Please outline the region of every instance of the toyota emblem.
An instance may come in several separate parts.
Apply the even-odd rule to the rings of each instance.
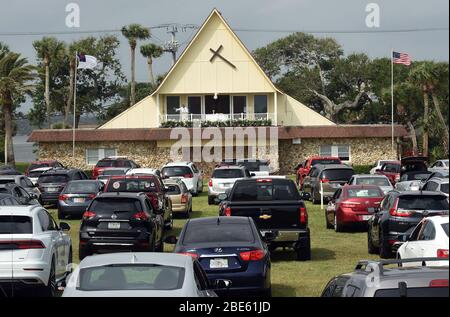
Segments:
[[[215,248],[214,251],[216,253],[222,253],[223,252],[222,248]]]

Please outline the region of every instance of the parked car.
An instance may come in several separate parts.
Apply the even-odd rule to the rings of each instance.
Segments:
[[[439,192],[447,196],[448,199],[449,195],[449,179],[447,178],[442,179],[440,178],[432,178],[423,185],[422,190],[427,191],[434,191]]]
[[[38,200],[37,195],[33,194],[30,194],[23,188],[14,183],[9,183],[5,184],[0,184],[0,193],[5,194],[7,194],[13,196],[20,204],[21,205],[40,205],[40,202]]]
[[[70,276],[63,293],[62,297],[181,297],[185,298],[198,297],[217,297],[203,270],[197,261],[188,256],[166,253],[117,253],[91,256],[81,261],[79,265]]]
[[[181,179],[185,184],[193,196],[197,196],[199,192],[203,192],[203,173],[197,167],[194,163],[190,162],[172,162],[174,163],[169,163],[164,166],[161,171],[162,177],[164,179],[173,178],[177,178]]]
[[[39,190],[41,191],[41,198],[42,204],[56,204],[58,200],[60,194],[68,182],[76,180],[85,180],[89,179],[87,175],[82,171],[77,169],[52,169],[40,175],[37,182]]]
[[[76,217],[81,218],[83,214],[86,210],[90,203],[103,188],[103,183],[95,180],[79,180],[75,181],[70,181],[65,187],[62,191],[58,198],[57,208],[58,210],[58,219],[64,219],[68,216],[71,218]]]
[[[228,190],[232,188],[234,184],[237,180],[251,177],[251,175],[247,168],[242,166],[223,166],[215,169],[212,174],[211,178],[208,183],[208,204],[211,205],[215,204],[215,200],[219,194],[224,193]]]
[[[399,181],[395,184],[395,188],[400,191],[411,191],[420,190],[421,187],[421,183],[432,173],[428,171],[413,171],[411,172],[407,172],[402,175]]]
[[[40,201],[41,195],[41,193],[37,186],[33,184],[29,178],[23,175],[0,175],[0,184],[14,183],[21,187],[31,195],[34,195],[38,201]]]
[[[400,240],[400,237],[416,226],[426,216],[449,214],[449,204],[446,196],[442,194],[434,192],[418,191],[408,191],[402,192],[395,190],[390,192],[386,195],[378,208],[368,222],[368,250],[370,254],[379,253],[382,258],[388,258],[392,256],[392,246]]]
[[[401,166],[401,162],[399,161],[389,161],[391,162],[384,163],[381,167],[381,168],[375,170],[375,174],[384,175],[388,178],[393,185],[395,185],[400,179]]]
[[[333,278],[326,286],[322,293],[322,297],[449,297],[449,289],[448,285],[449,275],[448,262],[446,267],[429,267],[419,266],[406,268],[397,266],[419,260],[417,259],[410,259],[406,260],[361,261],[357,265],[354,272],[343,274]],[[438,259],[428,259],[428,261],[435,261]],[[377,282],[367,283],[374,280]]]
[[[13,196],[8,194],[0,193],[0,206],[15,206],[20,205],[19,201],[14,197]]]
[[[37,161],[30,163],[25,172],[26,177],[27,176],[29,176],[30,172],[41,168],[59,168],[64,169],[65,167],[59,162],[55,160],[44,160],[40,161]]]
[[[331,164],[329,165],[316,165],[311,169],[309,174],[304,179],[302,189],[311,199],[314,204],[320,203],[321,197],[321,189],[323,189],[323,193],[324,201],[327,202],[333,196],[337,189],[348,183],[348,182],[354,174],[353,168],[343,164],[337,165]]]
[[[79,237],[79,258],[82,259],[94,253],[121,251],[155,252],[161,252],[163,249],[163,228],[164,224],[163,217],[160,210],[154,210],[148,197],[143,193],[118,193],[101,193],[94,198],[83,215],[80,228]]]
[[[134,169],[129,169],[126,174],[127,175],[135,176],[148,175],[155,175],[161,178],[161,171],[157,169],[149,168],[132,168]]]
[[[127,175],[127,171],[131,170],[128,168],[109,168],[100,171],[96,179],[104,184],[106,184],[111,177],[116,176],[122,176]]]
[[[14,168],[9,166],[1,166],[0,169],[0,175],[21,175],[23,174]]]
[[[277,247],[292,248],[296,251],[298,260],[303,261],[310,260],[311,256],[310,237],[310,231],[308,225],[308,216],[306,208],[294,181],[280,177],[272,176],[268,178],[254,178],[238,180],[229,193],[219,195],[217,200],[220,200],[219,213],[222,216],[234,216],[251,217],[254,221],[262,235],[268,241],[269,247],[273,252]]]
[[[229,280],[229,288],[225,290],[225,293],[241,294],[247,296],[251,294],[256,295],[271,296],[271,270],[270,253],[252,219],[247,217],[210,217],[190,220],[185,224],[175,247],[174,252],[188,255],[198,260],[208,277],[210,284],[215,285],[218,280]],[[224,291],[217,290],[218,295],[223,295]]]
[[[115,156],[111,156],[113,157],[109,157],[99,160],[94,167],[92,173],[92,178],[95,179],[100,175],[101,171],[112,168],[126,168],[128,169],[139,168],[140,166],[132,160],[125,157]]]
[[[192,211],[192,195],[185,185],[183,181],[176,179],[164,179],[164,185],[166,189],[165,191],[171,202],[172,213],[184,215],[185,218],[189,218]]]
[[[347,185],[337,190],[325,210],[326,225],[327,229],[334,228],[337,233],[351,228],[360,227],[367,228],[367,222],[371,216],[379,206],[383,198],[384,194],[378,186],[374,185]]]
[[[302,189],[303,182],[304,178],[308,175],[310,170],[312,166],[314,166],[318,164],[324,165],[337,164],[342,164],[342,161],[337,157],[326,157],[314,156],[316,157],[311,157],[307,159],[298,165],[295,170],[296,170],[296,182],[300,189]]]
[[[449,177],[449,173],[447,172],[441,171],[437,171],[439,172],[433,172],[425,179],[421,181],[421,190],[425,184],[426,183],[430,180],[434,178],[437,179],[448,179]]]
[[[370,171],[371,176],[372,175],[375,175],[377,170],[382,168],[384,164],[394,162],[394,163],[398,161],[392,160],[378,160],[375,165]]]
[[[394,188],[389,180],[386,176],[382,175],[369,175],[360,174],[356,175],[353,175],[350,179],[348,183],[350,185],[373,185],[377,186],[382,190],[383,194],[385,194],[394,189]]]
[[[58,225],[46,209],[39,205],[33,206],[0,206],[0,283],[3,289],[9,288],[13,285],[14,289],[27,288],[35,288],[47,296],[55,296],[57,289],[57,284],[65,279],[70,270],[69,266],[72,262],[72,249],[70,236],[66,233],[71,229],[69,225],[62,222]]]
[[[403,241],[397,251],[397,259],[424,258],[430,258],[434,257],[442,259],[449,259],[449,216],[444,216],[428,217],[422,220],[415,228],[410,235],[406,234],[400,239]],[[434,262],[424,264],[430,264],[434,266],[448,266],[448,261],[444,261]],[[407,263],[405,266],[421,266],[423,261]]]
[[[45,172],[54,169],[51,167],[43,167],[41,168],[37,168],[33,170],[28,172],[28,177],[32,183],[36,185],[37,183],[37,181],[40,175]]]
[[[164,225],[166,229],[171,229],[173,226],[173,222],[172,207],[170,199],[166,193],[165,187],[160,178],[154,175],[147,175],[143,176],[115,176],[109,179],[104,188],[104,192],[142,193],[145,193],[150,201],[154,210],[164,218]]]
[[[431,165],[428,169],[429,171],[433,172],[440,171],[444,171],[448,172],[449,170],[449,159],[444,159],[442,160],[438,160]]]
[[[227,166],[238,166],[237,160],[235,159],[225,159],[220,162],[221,163],[216,164],[215,168]]]
[[[257,159],[248,158],[244,159],[239,159],[236,161],[238,166],[242,166],[246,168],[252,175],[253,176],[269,176],[272,171],[270,167],[270,162],[269,160]]]

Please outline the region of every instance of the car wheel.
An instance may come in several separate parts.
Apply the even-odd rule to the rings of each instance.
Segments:
[[[383,239],[383,234],[384,233],[380,232],[379,244],[380,244],[379,250],[379,254],[382,259],[387,259],[392,257],[392,252],[390,246],[388,246],[384,238]]]
[[[57,288],[56,278],[55,265],[55,260],[53,257],[50,269],[49,277],[48,281],[47,286],[44,287],[43,291],[43,295],[46,297],[54,297],[56,296]]]
[[[378,248],[375,247],[373,243],[371,232],[371,228],[369,226],[368,233],[368,239],[367,237],[368,245],[368,253],[371,254],[375,254],[379,253],[379,252]]]
[[[402,260],[402,259],[399,253],[397,251],[396,259],[400,261]],[[398,267],[400,268],[403,267],[402,263],[398,263]]]
[[[344,228],[344,226],[338,222],[336,213],[334,216],[334,228],[335,232],[343,232]]]

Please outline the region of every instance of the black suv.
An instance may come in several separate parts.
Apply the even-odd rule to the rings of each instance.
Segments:
[[[58,202],[58,198],[60,194],[68,182],[76,180],[84,180],[89,178],[83,171],[76,169],[66,169],[56,168],[45,172],[40,175],[37,181],[38,187],[41,192],[41,200],[42,204],[55,204]]]
[[[368,251],[371,255],[379,252],[381,258],[388,258],[393,256],[393,251],[392,246],[400,240],[401,236],[411,231],[424,217],[438,215],[449,214],[449,204],[447,198],[444,194],[436,192],[420,191],[406,191],[402,192],[395,190],[387,194],[368,222]]]
[[[131,251],[136,252],[163,252],[163,232],[164,222],[162,210],[154,210],[151,202],[145,193],[117,193],[101,193],[91,202],[83,216],[80,229],[79,238],[79,256],[80,260],[87,256],[97,252]]]

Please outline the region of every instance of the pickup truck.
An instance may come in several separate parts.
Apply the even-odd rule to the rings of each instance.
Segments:
[[[296,174],[296,181],[298,186],[302,189],[303,183],[304,178],[308,175],[310,170],[312,166],[319,164],[325,165],[330,164],[342,164],[342,161],[337,157],[310,157],[298,165],[295,170]]]
[[[271,176],[273,177],[243,179],[236,181],[232,189],[225,193],[219,195],[217,199],[219,203],[219,212],[221,216],[232,216],[251,217],[254,221],[268,245],[270,250],[272,251],[279,247],[288,248],[292,248],[296,251],[298,260],[305,261],[311,259],[310,236],[310,231],[308,225],[308,216],[306,208],[294,181],[281,177]]]

